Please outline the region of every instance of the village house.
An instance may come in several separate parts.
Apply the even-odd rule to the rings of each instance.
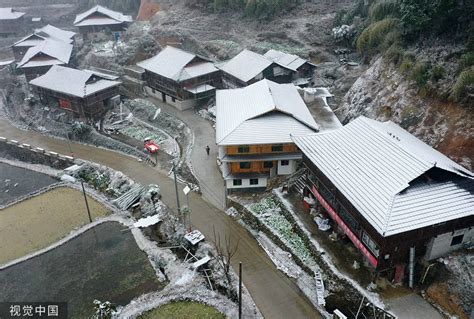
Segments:
[[[23,29],[24,17],[25,13],[16,10],[12,8],[0,8],[0,36],[5,37],[20,34]]]
[[[307,169],[305,196],[313,198],[319,208],[324,208],[325,214],[333,221],[336,228],[347,236],[377,271],[398,282],[402,280],[406,265],[413,265],[415,258],[435,259],[472,242],[474,235],[474,174],[451,160],[390,121],[383,123],[363,117],[359,117],[342,128],[321,134],[295,135],[291,138],[303,153],[303,162]]]
[[[61,41],[68,44],[74,44],[74,40],[75,32],[63,30],[48,24],[41,28],[35,30],[35,32],[23,38],[11,46],[16,63],[21,61],[28,50],[33,47],[41,44],[48,39],[51,39],[57,41]]]
[[[120,82],[116,80],[117,78],[106,74],[88,70],[79,70],[61,66],[53,66],[47,73],[31,81],[30,84],[39,97],[42,102],[50,106],[55,106],[68,111],[72,112],[75,116],[83,119],[102,120],[104,115],[118,103],[120,102],[119,89]]]
[[[223,86],[230,89],[244,87],[263,79],[267,79],[279,83],[290,83],[294,76],[295,71],[276,63],[257,53],[245,49],[233,58],[226,62],[219,65],[219,67],[223,72]]]
[[[46,73],[53,65],[68,65],[70,61],[73,49],[73,44],[68,43],[56,40],[52,38],[48,38],[37,45],[28,49],[21,60],[16,66],[23,71],[27,80],[30,81],[35,78]]]
[[[275,50],[271,49],[264,54],[264,57],[276,63],[282,67],[289,69],[293,71],[292,76],[293,83],[300,86],[308,85],[310,83],[314,73],[316,66],[312,63],[296,55],[290,54]]]
[[[313,133],[318,130],[318,126],[303,101],[296,87],[292,84],[279,84],[265,79],[244,88],[224,90],[218,90],[216,94],[216,143],[218,147],[218,159],[222,173],[226,183],[226,190],[265,188],[269,179],[277,175],[288,175],[294,173],[297,167],[297,162],[302,158],[302,154],[291,140],[290,134],[299,135]]]
[[[131,16],[122,14],[124,13],[111,10],[102,6],[98,5],[82,13],[77,15],[74,22],[74,26],[78,28],[80,33],[83,37],[83,40],[104,40],[113,39],[117,40],[123,37],[123,34],[129,25],[133,20]]]
[[[215,89],[221,87],[221,73],[210,60],[204,57],[169,46],[168,46],[155,56],[136,64],[145,70],[144,79],[146,82],[146,92],[151,95],[165,102],[174,106],[180,110],[188,109],[207,101],[215,96]]]

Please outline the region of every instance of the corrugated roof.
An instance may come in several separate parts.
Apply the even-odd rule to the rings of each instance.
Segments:
[[[119,85],[122,82],[98,78],[95,82],[90,82],[91,77],[97,74],[88,71],[84,71],[60,66],[53,66],[48,72],[41,76],[30,81],[30,84],[36,86],[52,90],[66,94],[76,96],[82,98],[108,88]]]
[[[282,143],[290,140],[289,133],[309,133],[319,129],[317,125],[294,85],[290,84],[278,84],[265,79],[246,87],[229,90],[217,90],[216,95],[216,143],[221,145],[242,144],[251,144],[274,143]],[[269,114],[273,112],[283,114],[283,118],[277,114]]]
[[[73,48],[73,45],[64,42],[51,39],[47,39],[39,44],[33,47],[29,48],[18,65],[19,67],[23,67],[32,60],[40,54],[43,54],[54,59],[50,59],[51,61],[56,60],[58,61],[51,64],[68,64],[70,59]]]
[[[463,207],[471,202],[471,209],[456,210],[456,205],[449,207],[441,204],[431,208],[431,213],[422,218],[418,216],[423,198],[416,197],[437,193],[438,197],[451,196],[459,191],[452,185],[446,188],[435,188],[435,184],[427,186],[431,190],[411,187],[410,183],[435,166],[465,177],[474,178],[473,174],[460,166],[442,154],[432,149],[401,128],[390,122],[382,123],[364,117],[360,117],[341,128],[326,133],[312,134],[305,136],[293,136],[292,139],[303,152],[371,224],[381,235],[388,236],[474,213],[474,198],[472,192],[458,197]]]
[[[263,56],[259,54],[245,49],[236,56],[224,64],[220,66],[221,70],[241,80],[242,81],[247,82],[255,77],[269,67],[273,62],[269,60]]]
[[[10,8],[0,8],[0,20],[12,20],[17,19],[21,17],[26,14],[24,12],[20,12],[13,9],[14,8],[8,7]]]
[[[102,6],[98,5],[82,13],[77,15],[73,26],[94,25],[113,24],[127,22],[131,22],[133,21],[132,17],[128,15],[124,15],[123,13],[111,10]],[[107,21],[103,19],[99,19],[95,20],[94,18],[88,19],[88,17],[96,13],[99,13],[108,17]]]
[[[306,60],[299,57],[299,56],[282,52],[275,50],[271,49],[267,52],[266,52],[264,56],[268,59],[280,65],[280,66],[288,68],[294,71],[297,71],[297,69],[306,63],[313,65],[313,64]]]
[[[218,70],[211,62],[200,62],[187,66],[198,56],[196,55],[171,46],[167,46],[155,56],[149,59],[137,63],[137,65],[149,71],[178,82],[202,75],[214,72]],[[199,57],[201,59],[205,58]]]

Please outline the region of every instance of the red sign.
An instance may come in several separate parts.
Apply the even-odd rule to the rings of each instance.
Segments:
[[[72,110],[71,103],[69,100],[61,99],[59,99],[59,106],[64,109]]]
[[[362,253],[366,256],[371,264],[375,267],[377,267],[378,261],[372,254],[357,237],[344,222],[341,218],[336,212],[322,196],[314,186],[312,186],[312,192],[316,197],[321,204],[328,212],[348,237],[349,237],[356,247],[358,247]]]

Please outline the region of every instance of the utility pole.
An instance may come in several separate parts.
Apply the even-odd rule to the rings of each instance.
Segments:
[[[179,198],[178,187],[177,183],[176,170],[176,166],[174,160],[173,162],[173,168],[174,180],[175,186],[176,198],[177,204],[178,216],[181,212]]]
[[[239,319],[243,318],[242,317],[242,262],[239,262],[239,301]]]
[[[86,206],[89,219],[89,220],[92,224],[92,220],[90,211],[86,195],[84,186],[83,181],[81,181],[81,185],[83,193]]]

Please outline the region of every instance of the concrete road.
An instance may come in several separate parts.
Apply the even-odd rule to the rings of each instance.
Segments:
[[[195,114],[193,109],[182,111],[177,110],[176,108],[157,99],[150,97],[148,100],[164,111],[178,118],[188,125],[194,135],[194,144],[191,159],[197,179],[198,178],[200,187],[204,198],[216,207],[221,208],[225,207],[225,192],[224,181],[221,173],[217,165],[217,159],[218,153],[217,146],[215,142],[215,131],[209,121]],[[210,154],[207,155],[205,150],[206,146],[210,146]]]
[[[233,266],[235,270],[239,261],[243,262],[243,280],[260,310],[266,318],[321,318],[320,314],[316,311],[309,301],[301,292],[295,283],[278,271],[253,237],[240,225],[231,218],[205,201],[197,193],[192,193],[189,198],[191,211],[191,223],[209,238],[213,237],[213,229],[222,236],[228,235],[234,243],[239,239],[239,249],[233,261]],[[173,181],[166,176],[166,172],[161,172],[135,160],[134,158],[114,152],[95,147],[72,143],[72,148],[75,156],[105,165],[120,171],[143,184],[155,183],[160,185],[164,202],[172,209],[176,210],[176,204]],[[22,131],[12,126],[4,120],[0,118],[0,136],[26,143],[36,147],[40,147],[63,154],[69,154],[67,141],[51,138],[32,131]],[[181,203],[186,200],[181,192]]]
[[[398,318],[415,319],[442,319],[443,317],[435,308],[419,295],[414,293],[412,293],[407,295],[400,297],[388,300],[387,301],[388,306],[390,307],[390,311],[395,314]]]

